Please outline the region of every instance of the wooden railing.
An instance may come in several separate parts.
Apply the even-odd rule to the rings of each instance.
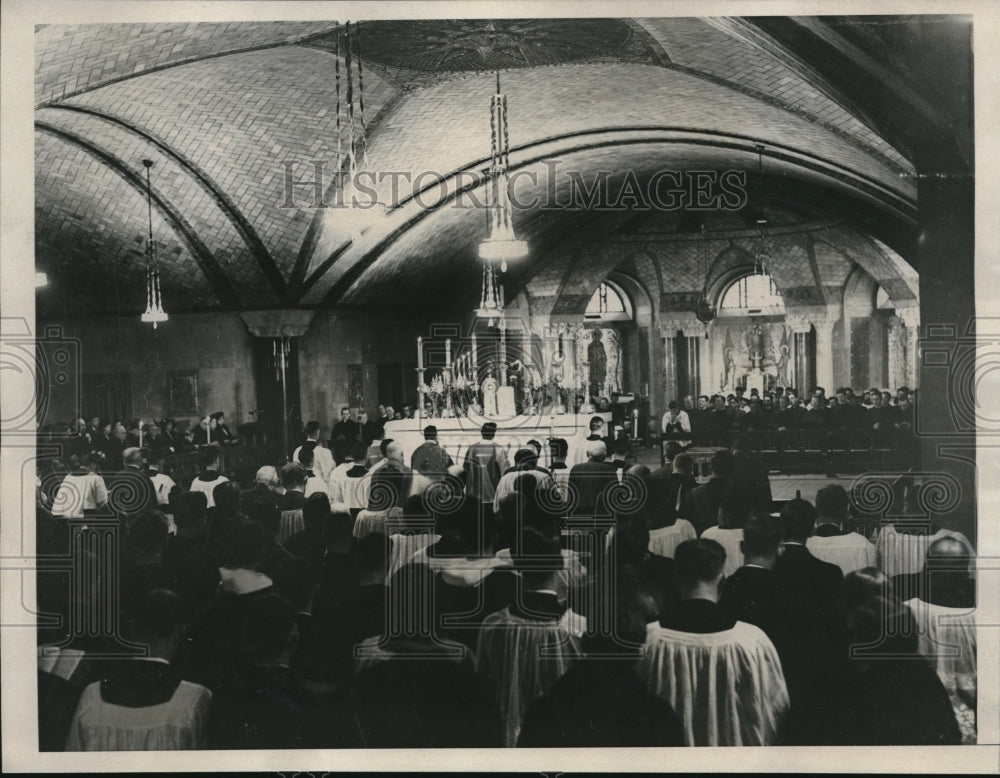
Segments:
[[[220,455],[220,472],[248,488],[252,485],[256,472],[261,466],[272,465],[279,469],[285,461],[279,444],[261,444],[254,446],[240,445],[222,447]],[[164,471],[182,488],[187,488],[194,477],[203,470],[204,450],[197,450],[189,453],[168,455],[164,460]]]
[[[698,474],[707,474],[707,464],[715,450],[731,447],[736,436],[742,440],[747,450],[756,454],[770,471],[789,475],[802,474],[822,474],[834,478],[837,474],[900,470],[911,465],[903,438],[866,429],[848,430],[783,430],[719,431],[664,434],[660,436],[661,462],[665,460],[666,445],[671,440],[692,442],[686,451],[694,457]]]

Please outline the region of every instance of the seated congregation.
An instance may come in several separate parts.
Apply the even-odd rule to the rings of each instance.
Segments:
[[[206,449],[204,470],[187,487],[152,488],[148,499],[115,504],[93,463],[77,456],[51,504],[39,497],[38,555],[69,560],[89,575],[40,574],[39,668],[39,737],[42,750],[100,750],[797,745],[924,745],[974,743],[976,703],[973,550],[959,533],[885,527],[875,542],[846,529],[850,497],[836,483],[819,490],[814,504],[798,496],[773,514],[767,475],[740,451],[715,452],[711,479],[700,486],[691,474],[691,457],[680,452],[662,469],[608,462],[604,441],[590,441],[587,461],[565,467],[566,443],[554,445],[557,468],[541,468],[536,447],[521,449],[501,473],[482,466],[473,454],[460,466],[430,444],[407,466],[400,445],[383,440],[371,464],[360,446],[336,459],[311,435],[287,465],[260,467],[254,484],[241,484],[219,471],[218,450]],[[124,451],[123,465],[142,468],[142,451]],[[87,618],[109,602],[99,624]]]

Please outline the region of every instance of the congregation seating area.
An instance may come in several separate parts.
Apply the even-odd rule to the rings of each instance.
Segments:
[[[681,453],[659,470],[626,461],[618,469],[598,455],[555,475],[540,466],[535,448],[520,449],[497,483],[477,467],[474,450],[460,466],[418,471],[419,456],[390,441],[372,445],[368,459],[334,461],[312,427],[293,464],[251,466],[261,449],[211,446],[167,459],[173,470],[144,472],[151,484],[176,477],[166,494],[150,489],[147,503],[115,496],[117,474],[73,469],[52,496],[39,489],[38,546],[52,567],[39,577],[40,601],[49,618],[39,628],[40,741],[44,750],[82,750],[607,745],[954,744],[975,742],[974,550],[962,533],[864,518],[842,486],[829,485],[811,502],[797,498],[773,504],[759,497],[769,478],[761,455],[716,450],[708,482],[692,477],[692,456]],[[359,470],[368,503],[354,510],[338,500],[346,472]],[[90,569],[99,589],[66,588],[57,569]],[[75,493],[84,496],[99,481],[106,497],[96,508],[66,508]],[[111,594],[118,605],[99,622],[89,620],[94,598]],[[934,650],[942,638],[958,642],[960,656],[945,661]],[[729,679],[709,707],[702,702],[717,673]],[[707,511],[695,493],[719,486]],[[124,452],[126,467],[143,456],[135,447]],[[898,635],[881,649],[871,649],[882,634]],[[324,460],[325,480],[312,469]]]

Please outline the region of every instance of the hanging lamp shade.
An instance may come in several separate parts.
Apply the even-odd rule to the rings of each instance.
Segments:
[[[497,93],[491,97],[491,163],[487,187],[488,237],[479,244],[478,252],[481,259],[487,262],[499,262],[501,273],[506,271],[508,262],[524,258],[529,251],[527,242],[518,238],[513,227],[513,210],[509,193],[509,134],[506,95],[500,92],[499,73],[497,73]]]
[[[154,331],[159,324],[166,321],[170,318],[163,308],[155,246],[152,230],[150,170],[154,163],[148,159],[144,159],[143,164],[146,169],[146,180],[148,223],[146,281],[146,309],[140,318],[143,323],[152,323]]]

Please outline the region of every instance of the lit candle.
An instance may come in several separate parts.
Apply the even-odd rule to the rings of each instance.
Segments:
[[[424,366],[423,362],[422,345],[422,337],[418,336],[417,342],[418,348],[418,369],[422,370]]]
[[[450,369],[451,367],[451,338],[447,338],[445,346],[446,346],[446,367]]]
[[[143,425],[140,419],[138,428],[139,438],[139,448],[142,448],[143,442]]]
[[[477,375],[478,360],[477,337],[474,332],[472,335],[472,375],[474,381]]]
[[[206,445],[211,445],[210,423],[210,419],[206,419]]]

